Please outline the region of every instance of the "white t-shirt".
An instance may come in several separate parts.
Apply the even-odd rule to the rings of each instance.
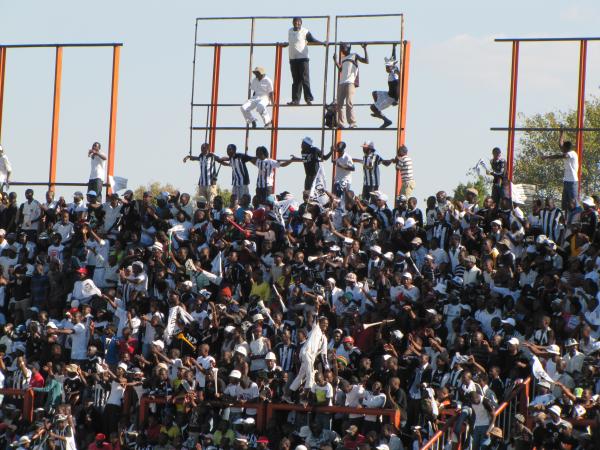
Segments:
[[[105,176],[106,166],[106,160],[101,158],[95,155],[91,157],[91,169],[89,178],[90,180],[95,179],[99,179],[104,180]],[[105,154],[99,151],[99,153],[106,158]]]
[[[326,383],[324,387],[317,384],[314,384],[311,388],[311,392],[315,395],[316,399],[320,404],[324,404],[327,406],[331,406],[331,402],[333,398],[334,392],[332,387],[330,383]]]
[[[293,27],[289,29],[288,36],[289,48],[288,46],[289,54],[289,59],[308,59],[308,53],[307,36],[309,32],[307,29],[302,27],[296,32]]]
[[[363,386],[359,385],[353,385],[350,392],[346,393],[345,406],[348,407],[354,408],[358,407],[361,403],[365,393]],[[362,415],[358,414],[349,414],[348,416],[350,419],[362,417]]]
[[[197,359],[197,363],[206,371],[210,370],[216,362],[215,358],[209,355],[205,357],[200,355]],[[196,372],[196,379],[198,383],[198,387],[204,388],[206,384],[206,379],[205,374],[198,370]]]
[[[121,406],[122,401],[124,394],[125,389],[120,383],[116,381],[111,381],[111,390],[109,396],[107,400],[107,404]]]
[[[79,323],[72,326],[73,333],[71,335],[71,359],[76,360],[80,360],[87,359],[87,351],[88,337],[84,323]]]
[[[374,396],[371,392],[367,392],[365,397],[362,403],[365,408],[383,408],[386,402],[386,396],[384,393],[380,393]],[[365,415],[364,420],[370,422],[376,422],[378,417],[373,415]]]
[[[0,182],[6,182],[7,178],[9,172],[12,172],[12,168],[10,163],[6,155],[2,155],[1,157],[0,155]],[[290,47],[291,49],[291,44]]]
[[[354,167],[354,164],[350,155],[346,152],[336,159],[336,169],[335,182],[343,185],[351,183],[351,176],[352,172],[340,166],[350,166]]]
[[[74,227],[73,223],[69,222],[68,221],[66,225],[60,222],[53,225],[53,231],[61,235],[62,239],[61,243],[65,243],[71,238],[74,233]]]
[[[565,154],[564,163],[564,181],[575,182],[573,181],[578,181],[578,170],[579,166],[577,153],[572,150]]]
[[[344,84],[355,83],[356,79],[358,75],[358,71],[357,54],[351,53],[343,58],[341,62],[342,67],[341,71],[341,75],[339,80],[339,84]]]
[[[265,76],[260,80],[255,77],[252,79],[250,88],[254,93],[254,98],[264,97],[268,97],[269,94],[273,92],[273,82],[269,77]]]

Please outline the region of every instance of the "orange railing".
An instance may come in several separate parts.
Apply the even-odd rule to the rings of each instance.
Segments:
[[[35,395],[33,389],[19,389],[5,388],[0,390],[0,395],[20,397],[24,398],[23,399],[23,417],[26,421],[31,422],[33,420],[34,402]]]
[[[449,442],[454,442],[459,450],[463,439],[464,426],[460,434],[457,438],[454,432],[454,428],[459,416],[456,410],[445,410],[444,412],[447,418],[442,424],[441,428],[422,446],[420,450],[440,450],[445,449]]]

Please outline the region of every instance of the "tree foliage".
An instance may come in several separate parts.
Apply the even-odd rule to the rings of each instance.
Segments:
[[[536,185],[538,196],[547,196],[560,197],[562,191],[564,166],[562,160],[554,160],[546,161],[541,159],[541,155],[548,155],[560,152],[558,145],[559,132],[555,131],[531,131],[522,133],[515,158],[514,171],[514,182]],[[600,160],[600,132],[584,132],[584,142],[582,172],[582,194],[588,194],[597,193],[600,189],[600,174],[598,168]],[[522,126],[541,128],[576,127],[576,110],[565,112],[552,112],[525,117],[521,117]],[[585,127],[600,128],[600,98],[593,98],[586,104]],[[576,146],[576,132],[565,132],[565,140],[570,140]]]
[[[486,178],[482,176],[478,176],[473,180],[466,183],[460,183],[454,190],[454,199],[461,201],[464,201],[465,199],[466,190],[470,188],[475,188],[478,192],[478,202],[480,205],[483,204],[483,200],[489,195],[490,189],[490,181],[486,180]]]
[[[134,199],[141,199],[144,192],[149,191],[155,199],[161,192],[168,192],[172,194],[179,190],[169,183],[165,184],[155,181],[144,185],[138,186],[134,191]]]

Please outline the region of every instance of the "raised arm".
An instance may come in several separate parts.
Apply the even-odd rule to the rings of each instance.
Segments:
[[[357,55],[357,60],[362,63],[367,64],[369,63],[369,60],[367,50],[367,45],[368,44],[364,43],[360,45],[363,48],[364,52],[364,57]]]

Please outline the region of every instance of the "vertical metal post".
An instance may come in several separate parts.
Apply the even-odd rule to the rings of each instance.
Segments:
[[[62,59],[63,51],[62,47],[58,46],[56,48],[54,87],[53,112],[52,121],[51,140],[49,178],[49,190],[53,190],[56,179],[57,156],[60,108],[61,85],[62,69]]]
[[[212,91],[211,98],[210,117],[209,146],[210,152],[214,152],[215,147],[217,119],[218,103],[219,78],[220,76],[220,61],[221,45],[215,45],[214,50],[213,72],[212,79]]]
[[[337,72],[337,76],[335,76],[337,68],[334,65],[334,74],[333,97],[333,101],[336,106],[336,115],[337,113],[337,100],[336,96],[338,83],[340,75],[341,75],[340,71]],[[337,15],[335,19],[334,34],[334,52],[338,57],[338,61],[342,60],[341,59],[341,55],[337,54],[337,47],[338,39],[338,19]],[[337,143],[341,141],[342,135],[341,129],[336,127],[332,134],[332,145],[336,145]],[[336,172],[336,152],[334,151],[331,157],[332,163],[332,171],[331,190],[333,190],[334,183]]]
[[[195,92],[195,83],[196,65],[197,45],[198,23],[198,19],[196,19],[195,27],[194,50],[193,61],[192,84],[191,94],[190,113],[190,133],[189,154],[191,157],[193,148],[193,138],[194,114]]]
[[[254,45],[255,29],[255,19],[253,16],[251,19],[250,44],[249,64],[248,71],[248,84],[247,97],[250,98],[251,94],[251,86],[250,88],[252,78],[253,60]],[[247,127],[245,133],[245,142],[244,146],[245,154],[249,153],[248,152],[249,140],[249,127]]]
[[[113,46],[113,53],[112,77],[111,88],[111,101],[110,110],[109,133],[108,158],[107,165],[107,182],[110,184],[110,180],[114,175],[115,154],[116,142],[116,124],[117,116],[118,94],[119,73],[120,53],[121,46]],[[111,193],[112,189],[110,185],[107,187],[107,193]]]
[[[509,181],[512,182],[513,178],[514,152],[515,138],[515,130],[514,130],[516,122],[517,106],[518,71],[519,53],[519,41],[513,41],[512,54],[511,75],[509,113],[508,126],[507,161],[507,172]]]
[[[405,41],[401,43],[402,60],[401,64],[400,95],[398,109],[397,147],[405,145],[406,133],[406,121],[407,107],[408,87],[409,73],[410,53],[411,45],[409,41]],[[401,174],[399,170],[396,170],[396,178],[395,195],[399,194],[402,184]]]
[[[6,58],[7,48],[3,47],[0,47],[0,140],[2,135],[2,120],[3,114],[4,92],[5,73],[6,67]]]
[[[277,160],[278,129],[279,109],[280,100],[281,82],[282,58],[283,45],[277,43],[276,47],[275,62],[274,85],[273,99],[274,103],[272,109],[272,127],[270,148],[271,158]],[[272,188],[275,189],[275,184]],[[275,177],[274,178],[274,183],[275,183]]]
[[[584,143],[584,133],[582,129],[585,123],[585,88],[586,74],[587,52],[587,41],[583,39],[580,42],[579,75],[578,91],[577,112],[577,131],[576,144],[579,163],[578,172],[578,193],[581,194],[582,178],[583,149]]]
[[[324,72],[323,95],[322,100],[323,104],[322,113],[321,148],[322,151],[324,151],[325,141],[325,114],[327,107],[327,98],[328,78],[329,56],[329,48],[330,26],[330,17],[327,17],[326,22],[325,54],[324,67]]]

